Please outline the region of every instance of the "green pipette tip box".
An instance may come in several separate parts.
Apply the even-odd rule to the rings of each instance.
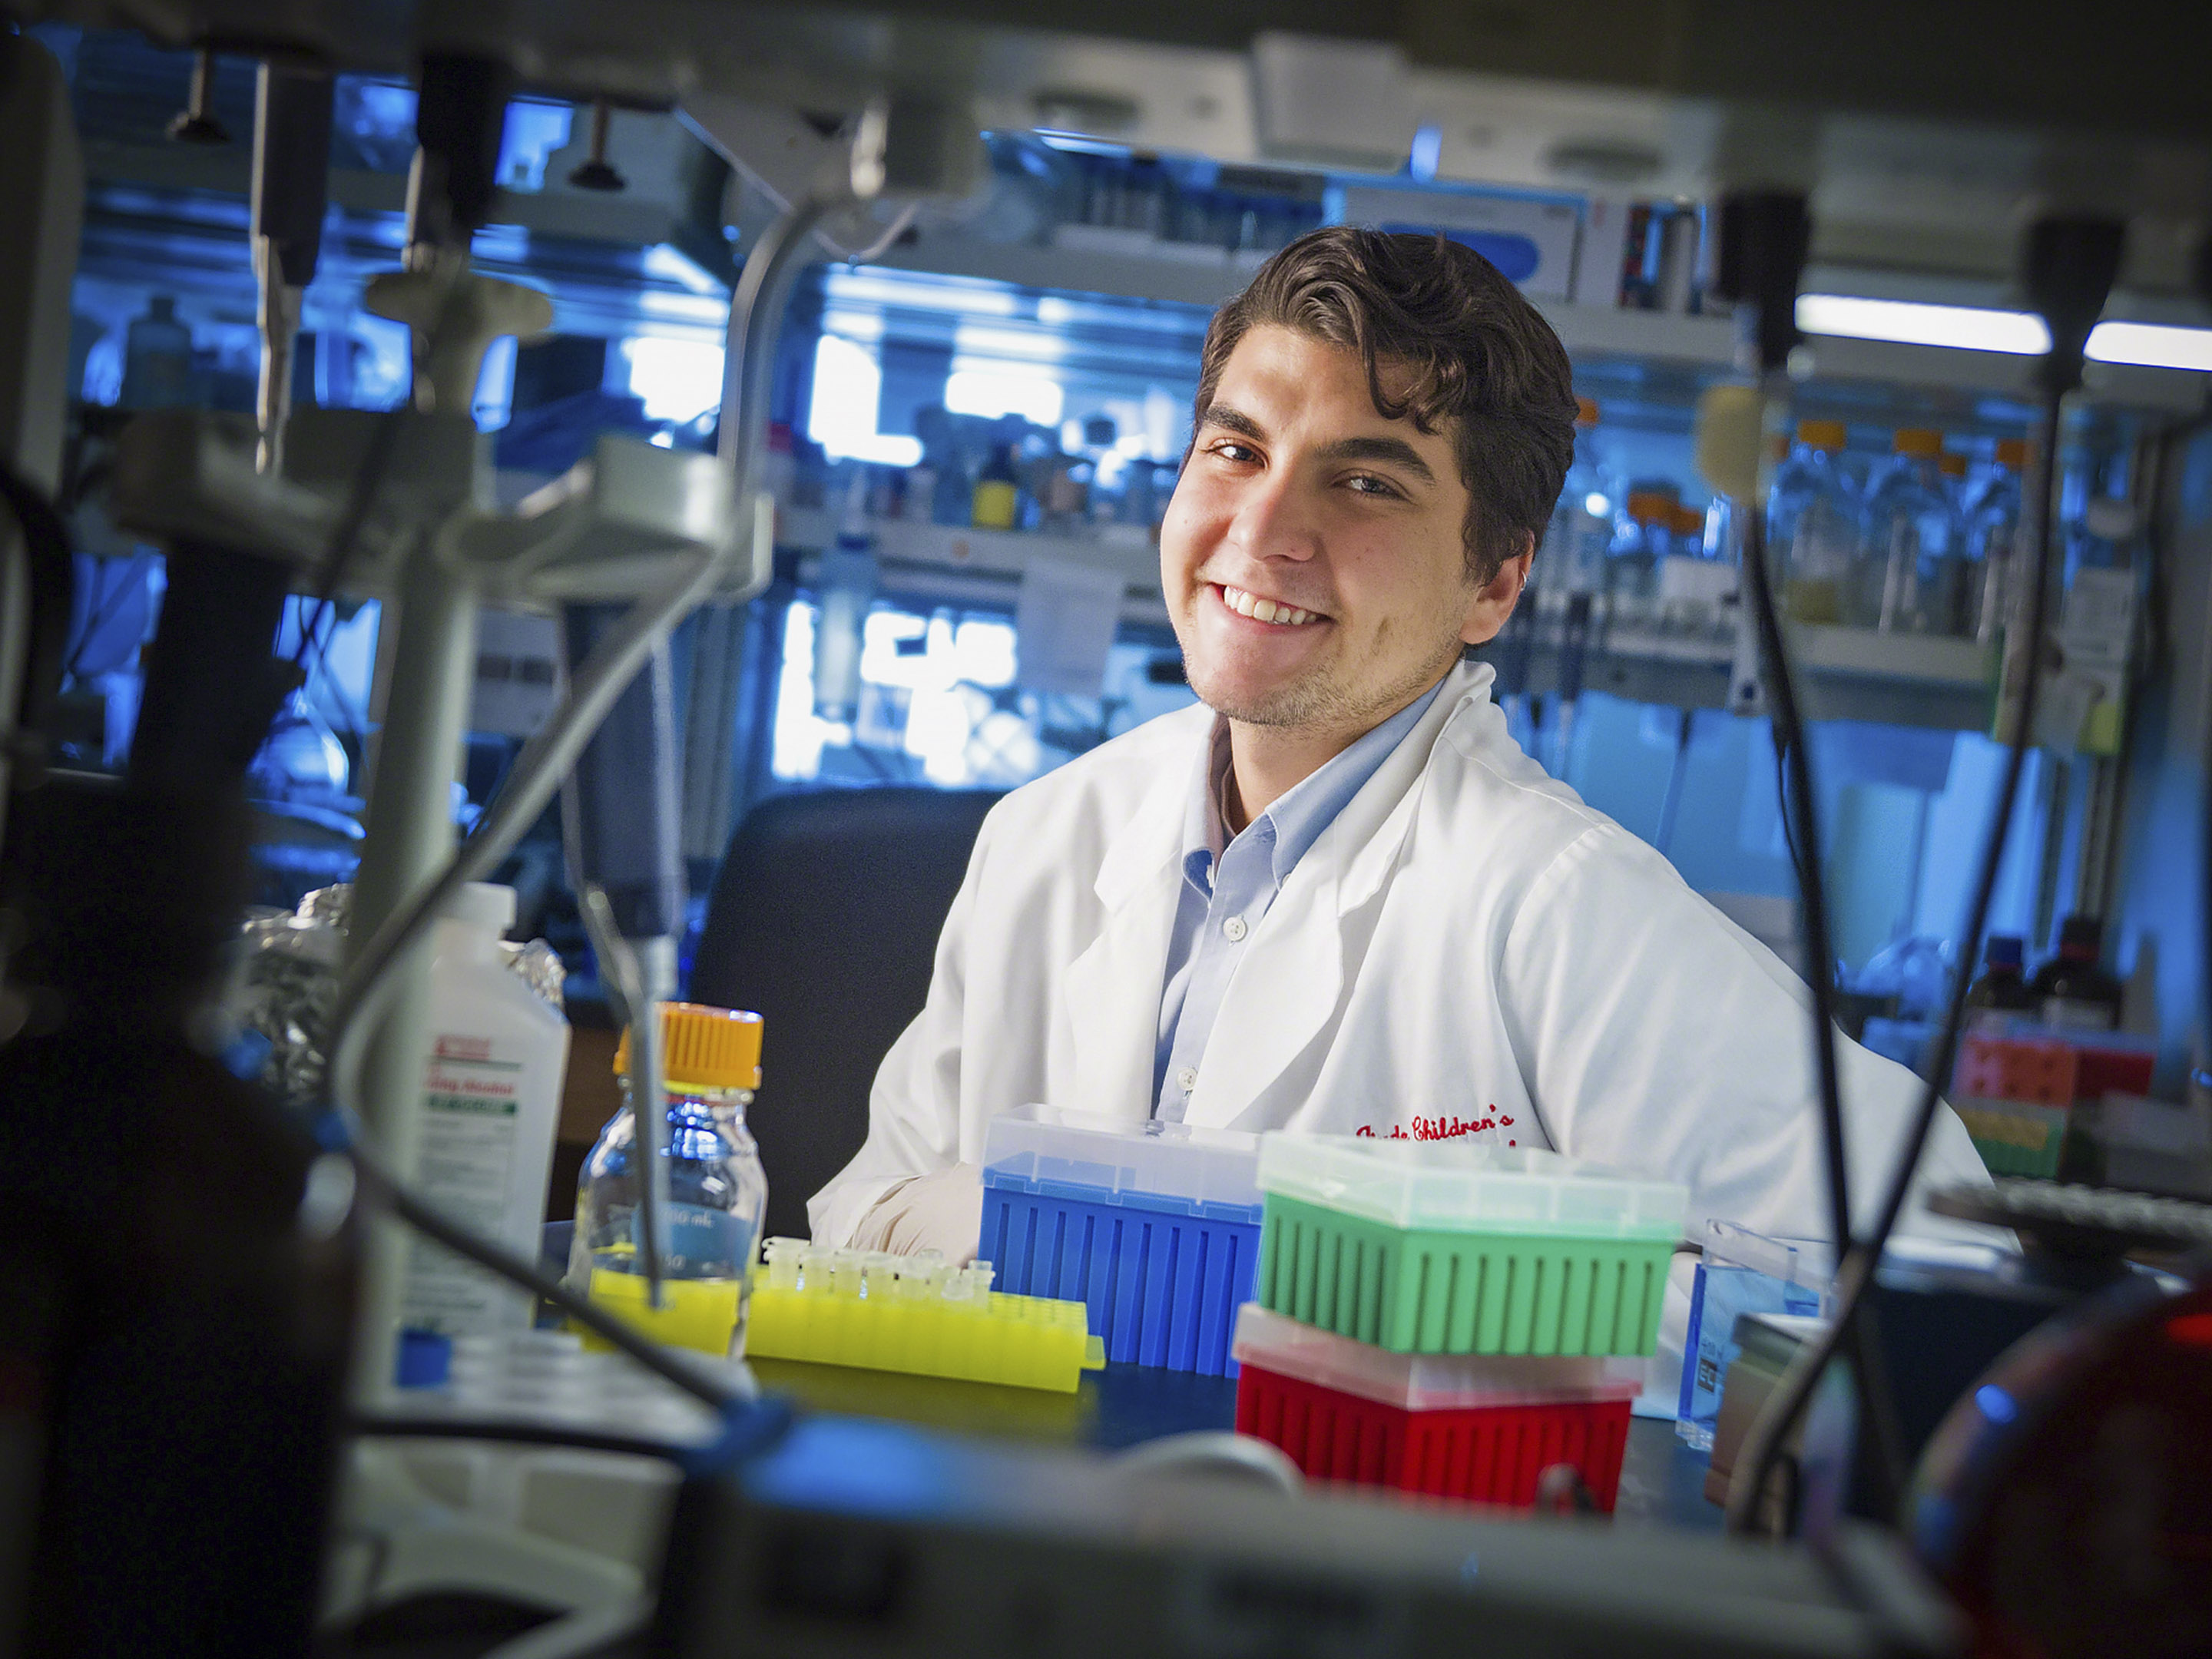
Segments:
[[[1466,1144],[1270,1133],[1262,1140],[1258,1180],[1266,1199],[1255,1296],[1261,1305],[1302,1322],[1401,1353],[1595,1356],[1652,1353],[1669,1266],[1690,1197],[1686,1187],[1621,1173],[1546,1151]]]

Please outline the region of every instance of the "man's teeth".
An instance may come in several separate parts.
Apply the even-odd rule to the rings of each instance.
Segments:
[[[1290,626],[1297,626],[1319,619],[1318,614],[1255,596],[1243,590],[1224,585],[1222,590],[1224,602],[1241,614],[1263,622]]]

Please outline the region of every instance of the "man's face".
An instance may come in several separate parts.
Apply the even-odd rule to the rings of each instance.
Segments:
[[[1443,676],[1465,645],[1489,639],[1510,613],[1526,572],[1527,558],[1514,560],[1486,586],[1469,580],[1463,533],[1469,501],[1449,426],[1425,434],[1409,418],[1387,419],[1376,411],[1360,356],[1272,325],[1251,329],[1233,350],[1200,425],[1161,531],[1162,583],[1194,691],[1232,721],[1349,738],[1376,726]]]

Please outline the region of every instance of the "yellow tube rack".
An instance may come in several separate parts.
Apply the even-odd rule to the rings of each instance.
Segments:
[[[799,1241],[771,1238],[765,1245],[767,1261],[755,1271],[744,1345],[749,1357],[786,1359],[1067,1392],[1075,1391],[1082,1371],[1103,1367],[1103,1340],[1089,1334],[1085,1304],[990,1291],[991,1265],[949,1269],[933,1252],[910,1257],[820,1249]]]

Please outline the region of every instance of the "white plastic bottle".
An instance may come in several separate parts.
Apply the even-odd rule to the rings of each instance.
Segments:
[[[505,963],[499,943],[517,914],[515,893],[506,886],[470,883],[433,931],[431,1040],[422,1092],[416,1190],[446,1214],[532,1261],[537,1257],[570,1037],[567,1020]],[[453,1337],[495,1334],[530,1329],[535,1312],[531,1294],[419,1237],[411,1245],[402,1320],[407,1327]]]

